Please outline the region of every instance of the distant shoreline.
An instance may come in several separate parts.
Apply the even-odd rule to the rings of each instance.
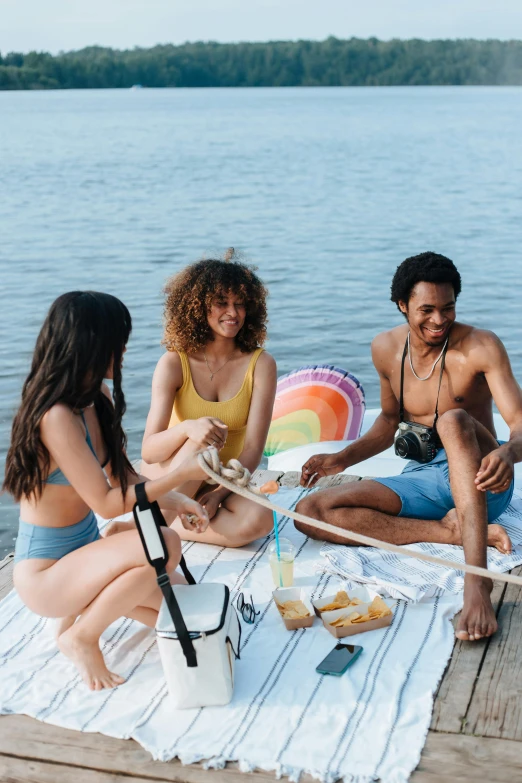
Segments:
[[[246,87],[349,86],[522,86],[522,41],[478,40],[469,39],[428,41],[419,39],[382,41],[375,38],[343,40],[331,37],[323,41],[311,41],[221,44],[212,42],[157,46],[147,49],[118,50],[95,46],[56,55],[42,52],[0,54],[0,90],[88,89],[147,87]]]

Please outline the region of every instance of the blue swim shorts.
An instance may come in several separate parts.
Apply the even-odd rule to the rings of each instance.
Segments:
[[[420,463],[413,460],[408,462],[400,475],[386,478],[371,479],[391,489],[401,499],[402,507],[398,516],[412,518],[432,520],[441,520],[447,512],[455,507],[450,486],[448,463],[445,450],[441,448],[430,463]],[[488,523],[494,522],[507,508],[513,495],[514,485],[513,480],[508,489],[498,494],[487,492]]]

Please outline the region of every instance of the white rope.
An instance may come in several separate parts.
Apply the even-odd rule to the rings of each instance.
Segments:
[[[221,485],[241,496],[253,501],[282,515],[288,516],[318,530],[330,533],[350,541],[381,549],[450,568],[456,571],[461,571],[494,580],[522,586],[522,578],[508,573],[497,573],[484,568],[467,564],[458,564],[439,557],[407,549],[403,546],[396,545],[368,536],[323,522],[279,506],[266,498],[259,489],[250,484],[251,472],[237,460],[230,460],[225,468],[219,461],[219,455],[216,449],[212,447],[198,455],[199,465],[211,479],[213,483]]]

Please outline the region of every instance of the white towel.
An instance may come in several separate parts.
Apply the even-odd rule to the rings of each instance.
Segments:
[[[336,643],[317,618],[312,628],[288,633],[271,598],[272,585],[266,551],[272,535],[238,551],[199,544],[184,545],[187,562],[197,580],[226,582],[235,597],[242,589],[260,612],[254,625],[243,625],[241,660],[236,663],[236,681],[233,701],[226,707],[176,711],[170,705],[153,632],[133,621],[121,618],[103,634],[102,647],[109,667],[128,678],[124,685],[109,692],[88,692],[72,665],[56,649],[52,634],[52,621],[41,619],[24,608],[14,591],[0,605],[0,713],[23,713],[59,726],[137,740],[157,759],[166,761],[178,755],[185,764],[205,759],[210,767],[220,767],[230,760],[238,760],[243,770],[263,769],[297,778],[305,772],[329,783],[340,777],[349,783],[369,783],[377,777],[384,783],[405,783],[418,762],[430,721],[433,696],[452,650],[454,638],[450,620],[460,604],[460,596],[447,593],[420,602],[394,601],[394,619],[390,627],[349,638],[351,643],[363,645],[363,654],[342,677],[317,675],[315,668]],[[280,520],[281,533],[296,545],[295,582],[316,597],[334,594],[343,582],[336,576],[317,572],[321,545],[300,535],[287,517]],[[296,503],[304,490],[282,491],[277,500],[287,507]]]
[[[433,596],[442,590],[458,595],[463,591],[464,577],[463,572],[387,552],[376,548],[353,547],[324,544],[320,552],[325,559],[322,567],[325,571],[367,586],[373,586],[382,593],[395,597],[415,601]],[[497,573],[508,571],[522,563],[522,493],[516,490],[507,511],[495,521],[504,527],[510,536],[513,546],[512,554],[508,556],[502,555],[493,547],[488,547],[488,568]],[[458,563],[464,563],[463,549],[459,546],[421,543],[407,546],[410,551],[420,551]]]

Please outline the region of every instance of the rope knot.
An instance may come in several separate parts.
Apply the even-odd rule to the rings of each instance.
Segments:
[[[251,478],[251,472],[236,459],[230,459],[226,467],[222,465],[219,459],[219,453],[215,447],[210,447],[199,455],[205,463],[213,472],[237,485],[239,487],[244,488],[248,488]],[[217,484],[216,480],[208,478],[208,483]]]

